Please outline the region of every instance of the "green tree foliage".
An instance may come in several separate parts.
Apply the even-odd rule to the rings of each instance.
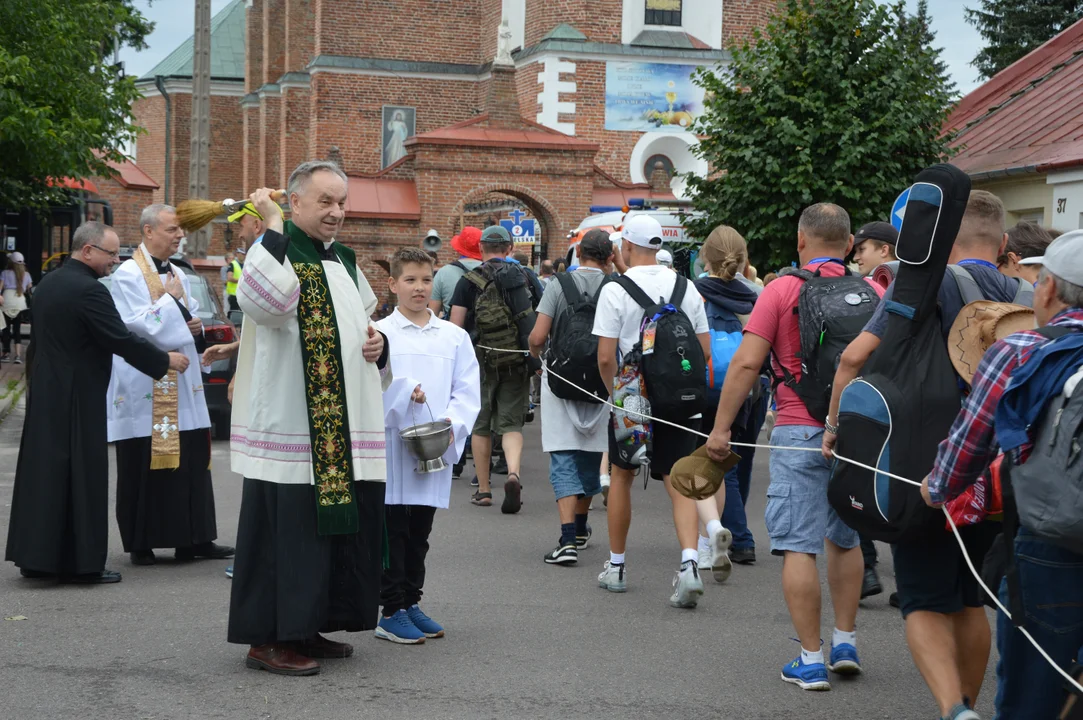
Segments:
[[[80,178],[111,173],[105,161],[123,159],[118,149],[138,132],[130,119],[130,105],[139,95],[132,78],[126,78],[113,63],[114,49],[124,45],[145,48],[144,38],[154,27],[126,0],[0,0],[0,207],[40,206],[59,201],[58,191],[50,185],[50,178]]]
[[[821,200],[839,204],[850,213],[854,226],[887,217],[894,199],[920,169],[936,162],[950,152],[940,129],[954,98],[954,86],[932,43],[925,2],[913,17],[905,12],[902,1],[888,7],[869,0],[785,0],[762,33],[755,33],[752,42],[732,49],[733,62],[722,71],[700,70],[696,81],[706,89],[705,110],[694,131],[704,136],[696,152],[711,164],[710,178],[687,177],[696,208],[706,217],[688,222],[692,236],[703,238],[718,224],[730,224],[746,237],[754,264],[774,269],[796,257],[796,229],[801,209]]]
[[[966,21],[977,28],[987,43],[986,47],[977,54],[971,64],[978,69],[982,77],[989,78],[1041,45],[1083,17],[1083,0],[979,0],[979,9],[966,8]]]

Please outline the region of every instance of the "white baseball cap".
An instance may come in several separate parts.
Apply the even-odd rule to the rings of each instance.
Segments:
[[[668,250],[662,249],[657,252],[656,260],[657,264],[671,267],[673,263],[673,256]]]
[[[1074,230],[1063,234],[1056,239],[1047,247],[1044,256],[1024,259],[1021,263],[1032,264],[1041,264],[1050,273],[1074,285],[1083,286],[1083,230]]]
[[[663,234],[661,225],[655,218],[649,215],[636,215],[625,222],[620,233],[622,239],[635,245],[648,249],[660,250],[663,240]]]

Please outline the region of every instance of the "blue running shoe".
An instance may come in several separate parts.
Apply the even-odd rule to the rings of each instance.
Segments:
[[[831,648],[829,661],[826,666],[830,671],[842,675],[859,675],[862,671],[856,648],[847,642]]]
[[[234,567],[235,566],[231,565],[225,569],[225,574],[227,578],[232,579],[233,577],[233,573]]]
[[[798,685],[802,690],[819,691],[827,691],[831,689],[825,665],[821,663],[805,664],[799,655],[795,660],[783,667],[781,677],[786,682]]]
[[[412,622],[414,626],[424,634],[426,638],[442,638],[445,634],[444,629],[437,623],[420,610],[419,605],[415,604],[406,610],[408,618]]]
[[[398,611],[389,617],[381,616],[375,632],[376,637],[400,644],[421,644],[425,642],[425,635],[411,621],[405,609]]]

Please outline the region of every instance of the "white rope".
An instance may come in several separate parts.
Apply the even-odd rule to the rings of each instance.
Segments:
[[[947,509],[942,506],[942,512],[946,517],[968,567],[982,589],[991,597],[998,608],[1011,621],[1012,615],[1000,601],[997,593],[993,593],[983,580],[969,556],[964,542],[955,523]],[[604,404],[632,416],[644,418],[656,423],[661,423],[706,439],[708,435],[681,425],[645,414],[629,412],[606,400],[600,398],[550,369],[546,367],[546,372]],[[1022,627],[1015,628],[1023,634],[1046,661],[1082,695],[1083,686],[1053,660],[1026,629]],[[832,454],[838,460],[916,487],[921,487],[922,483],[879,469],[840,455],[832,449]],[[800,448],[735,442],[729,444],[735,446],[787,451],[801,451],[821,453],[821,449],[811,448]],[[529,355],[530,351],[501,349],[478,345],[477,347],[494,352],[508,352]]]

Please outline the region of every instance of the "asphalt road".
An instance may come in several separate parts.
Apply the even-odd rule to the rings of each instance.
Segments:
[[[758,457],[749,516],[760,548],[757,565],[738,568],[725,586],[710,584],[697,610],[670,609],[668,599],[679,556],[664,490],[655,482],[634,490],[635,511],[628,550],[629,592],[619,596],[598,589],[595,578],[607,556],[605,510],[590,513],[595,539],[574,568],[546,566],[541,559],[557,539],[559,528],[536,423],[528,428],[523,511],[514,517],[470,505],[467,476],[455,482],[451,509],[436,514],[423,607],[447,628],[448,637],[414,647],[392,645],[365,634],[332,636],[357,645],[353,659],[325,662],[322,675],[290,679],[244,668],[245,648],[225,642],[230,581],[223,574],[225,560],[178,564],[169,558],[152,567],[130,566],[111,517],[110,567],[125,574],[121,584],[86,588],[24,580],[10,563],[0,568],[0,617],[25,616],[25,620],[0,619],[0,718],[6,720],[67,718],[123,720],[197,718],[666,718],[934,718],[937,709],[908,655],[901,620],[886,600],[893,585],[889,552],[881,552],[885,593],[863,604],[858,620],[859,647],[866,674],[849,681],[834,678],[831,693],[807,693],[779,680],[780,667],[798,653],[780,587],[781,559],[768,555],[763,519],[768,457]],[[213,462],[220,541],[233,544],[240,500],[241,479],[229,471],[228,445],[216,442]],[[0,427],[0,537],[5,539],[23,414],[17,408]],[[991,662],[979,711],[990,717],[994,681]],[[830,643],[830,606],[825,610],[824,637]]]

